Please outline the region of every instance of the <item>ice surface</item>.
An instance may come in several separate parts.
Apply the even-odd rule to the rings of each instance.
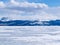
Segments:
[[[60,26],[0,26],[0,45],[60,45]]]

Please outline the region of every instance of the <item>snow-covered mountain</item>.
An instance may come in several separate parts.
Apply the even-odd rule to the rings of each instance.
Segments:
[[[56,26],[56,25],[60,26],[60,20],[56,20],[44,21],[32,20],[11,20],[10,18],[6,17],[2,17],[0,20],[0,26],[52,26],[50,25]]]
[[[0,21],[7,22],[5,21],[9,21],[12,20],[8,17],[2,17],[0,20]]]

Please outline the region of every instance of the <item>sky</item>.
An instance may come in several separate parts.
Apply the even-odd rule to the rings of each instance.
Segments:
[[[17,20],[15,19],[19,20],[17,19],[22,20],[53,20],[60,19],[60,0],[0,0],[0,18],[5,17],[9,17],[11,19]]]
[[[29,2],[41,3],[45,3],[49,5],[50,6],[60,6],[60,0],[17,0],[20,2],[28,1]],[[6,3],[10,1],[11,0],[0,0],[1,1],[6,2]]]

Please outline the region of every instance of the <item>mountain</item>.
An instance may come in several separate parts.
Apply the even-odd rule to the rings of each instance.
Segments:
[[[37,21],[33,21],[25,20],[10,20],[12,21],[7,21],[3,22],[5,21],[0,21],[0,26],[34,26],[36,24],[32,24],[36,22]]]
[[[0,26],[60,26],[60,20],[53,20],[47,21],[43,21],[33,20],[35,21],[27,20],[11,20],[7,18],[3,17],[0,21]]]
[[[9,21],[12,20],[8,17],[2,17],[0,20],[0,21],[7,22],[5,21]]]

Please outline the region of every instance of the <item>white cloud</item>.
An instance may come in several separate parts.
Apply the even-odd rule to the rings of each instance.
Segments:
[[[56,7],[56,8],[51,7],[47,7],[49,6],[43,3],[35,3],[31,2],[33,3],[25,2],[19,2],[14,0],[10,0],[10,2],[5,4],[4,2],[0,2],[0,7],[6,7],[4,8],[0,8],[0,17],[9,17],[13,19],[17,19],[26,20],[49,20],[56,19],[60,19],[59,17],[60,17],[59,13],[60,14],[59,12],[60,12],[59,9],[60,11],[60,8]]]
[[[3,33],[5,34],[0,34],[0,38],[2,36],[10,36],[12,34],[7,34]]]
[[[60,43],[60,27],[58,26],[10,26],[12,27],[8,26],[1,26],[0,29],[7,30],[5,29],[9,30],[7,29],[15,31],[11,34],[10,32],[10,34],[8,33],[9,34],[3,33],[1,34],[0,32],[0,39],[3,41],[6,39],[7,39],[7,43],[5,40],[6,44],[8,43],[9,45],[9,42],[12,42],[12,43],[12,45],[17,43],[13,43],[16,42],[17,42],[19,43],[18,44],[19,45],[20,43],[21,45],[20,41],[24,42],[22,43],[24,45],[28,45],[27,44],[31,45],[35,44],[36,45],[41,45],[39,44],[43,45],[47,44],[45,45],[59,45]],[[23,37],[20,36],[21,34],[22,36]],[[19,31],[19,29],[20,29],[20,30]],[[32,29],[33,29],[33,30],[32,31]],[[17,31],[17,32],[16,33],[16,31]],[[25,33],[22,33],[23,32]],[[16,34],[17,34],[17,35],[16,36]],[[48,39],[48,37],[49,37],[49,38]],[[13,42],[12,41],[15,41]],[[3,42],[3,43],[4,43],[5,42]],[[2,43],[1,42],[1,44],[2,44]]]
[[[31,8],[29,7],[34,8],[47,8],[49,6],[43,3],[35,3],[23,2],[24,3],[20,3],[20,7],[27,7]]]
[[[10,3],[13,5],[19,5],[19,3],[14,0],[10,0]]]
[[[10,2],[12,6],[23,7],[28,8],[26,7],[31,8],[48,8],[48,5],[47,5],[43,3],[35,3],[31,2],[33,3],[25,2],[18,2],[14,0],[11,0]]]
[[[0,8],[4,8],[5,6],[4,2],[0,1]]]
[[[0,30],[0,34],[2,32],[15,32],[12,30]]]

